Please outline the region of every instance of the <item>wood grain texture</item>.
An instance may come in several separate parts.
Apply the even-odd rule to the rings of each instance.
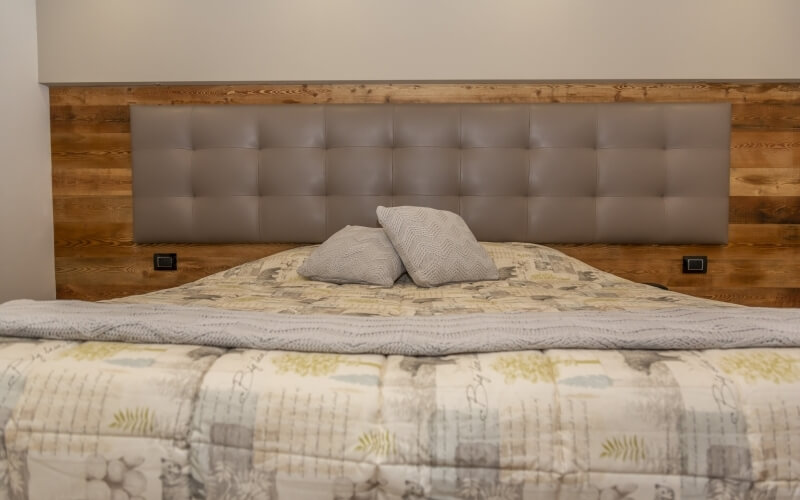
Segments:
[[[660,282],[675,290],[703,297],[751,305],[800,307],[800,83],[707,83],[428,83],[424,84],[194,85],[83,87],[54,87],[50,90],[57,297],[100,300],[159,289],[185,283],[247,261],[297,246],[290,244],[222,245],[133,244],[132,239],[132,214],[129,104],[194,104],[409,103],[660,102],[732,102],[730,244],[723,246],[558,245],[559,249],[604,270],[640,282]],[[709,273],[702,276],[681,274],[682,255],[709,255]],[[153,252],[177,252],[179,257],[179,272],[152,271]]]
[[[735,168],[731,170],[730,185],[730,196],[782,196],[795,197],[800,196],[800,168]]]
[[[737,224],[800,224],[800,198],[795,196],[731,196],[729,222]]]

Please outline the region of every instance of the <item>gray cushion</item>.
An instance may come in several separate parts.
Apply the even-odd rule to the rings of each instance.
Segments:
[[[418,286],[431,287],[453,282],[492,280],[498,279],[498,271],[493,261],[485,250],[478,242],[462,218],[457,214],[447,211],[421,207],[406,206],[390,208],[379,206],[377,210],[378,219],[403,262],[409,274]]]
[[[298,274],[313,280],[342,284],[350,283],[389,286],[404,272],[403,264],[383,230],[379,228],[370,228],[358,226],[346,226],[321,244],[303,263],[298,269]]]

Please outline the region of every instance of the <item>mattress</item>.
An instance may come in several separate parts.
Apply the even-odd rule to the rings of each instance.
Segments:
[[[623,280],[546,247],[527,244],[486,244],[504,279],[422,289],[405,280],[390,288],[319,283],[300,279],[295,270],[313,248],[300,248],[249,263],[174,289],[111,301],[79,323],[31,313],[26,325],[11,322],[17,312],[47,304],[8,303],[0,308],[0,498],[27,499],[458,499],[800,499],[800,333],[798,311],[774,312],[774,326],[759,333],[753,328],[721,327],[727,319],[751,314],[751,309],[698,299]],[[725,346],[726,339],[752,334],[752,347],[718,349],[637,349],[635,343],[624,348],[501,348],[447,355],[419,356],[244,348],[184,337],[181,344],[169,344],[156,323],[129,312],[186,311],[187,331],[195,327],[189,317],[213,310],[232,323],[238,315],[301,321],[308,317],[355,322],[438,323],[461,325],[465,318],[524,318],[532,336],[552,332],[533,328],[559,317],[579,318],[601,334],[608,316],[630,314],[652,319],[651,324],[683,324],[674,334],[689,328],[678,315],[705,314],[692,322],[710,340]],[[153,335],[109,342],[136,321]],[[103,307],[128,310],[113,322],[104,319]],[[578,322],[555,336],[582,336]],[[65,319],[73,304],[48,305]],[[489,345],[504,332],[488,330],[483,337]],[[308,328],[307,336],[325,337],[324,329]],[[628,332],[646,337],[645,329]]]

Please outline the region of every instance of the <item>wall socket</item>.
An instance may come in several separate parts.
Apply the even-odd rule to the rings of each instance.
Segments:
[[[159,271],[173,271],[177,270],[177,253],[154,253],[153,256],[153,260],[154,270]]]
[[[683,273],[707,273],[708,260],[707,256],[683,256]]]

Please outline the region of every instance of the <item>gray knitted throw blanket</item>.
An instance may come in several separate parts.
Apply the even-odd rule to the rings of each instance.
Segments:
[[[234,348],[339,353],[364,353],[429,356],[463,353],[563,348],[608,349],[698,349],[764,347],[800,347],[800,309],[736,308],[677,308],[649,310],[596,312],[592,311],[449,315],[422,317],[376,317],[320,315],[295,315],[234,311],[212,308],[159,305],[105,304],[76,301],[39,301],[17,300],[0,305],[0,336],[65,340],[187,344]]]

